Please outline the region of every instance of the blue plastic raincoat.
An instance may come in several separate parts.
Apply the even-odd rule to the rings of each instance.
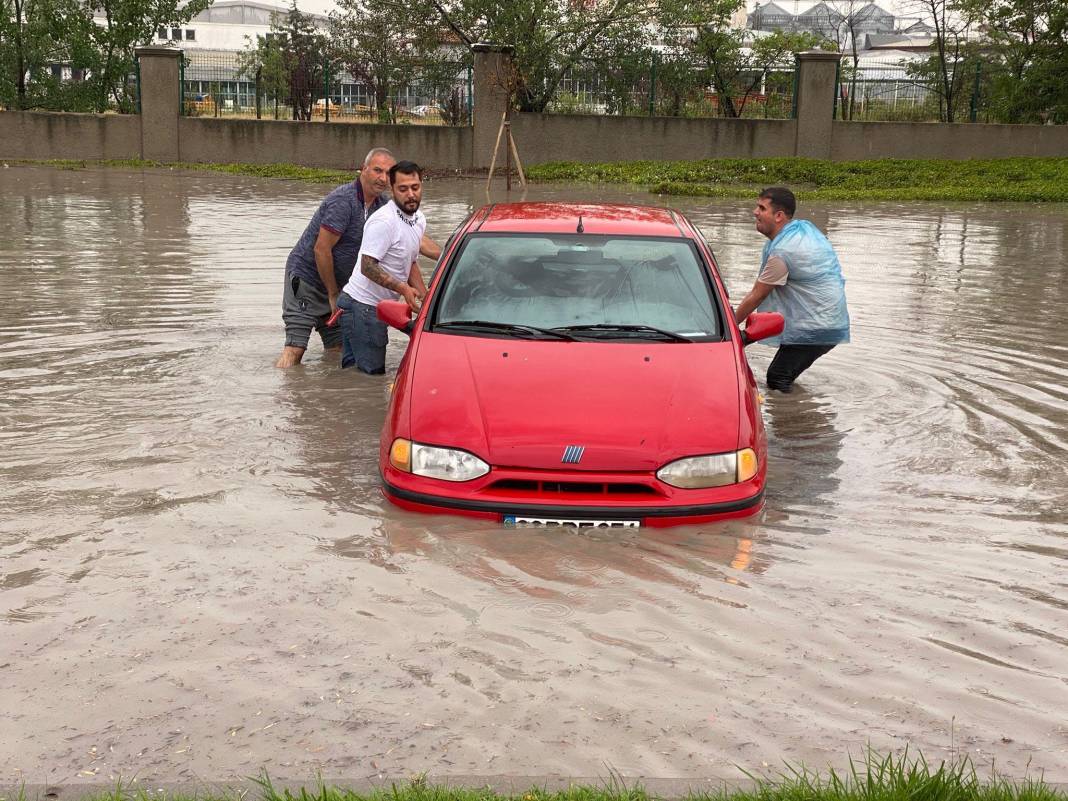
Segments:
[[[760,305],[759,311],[778,311],[785,317],[785,327],[781,336],[761,341],[767,344],[813,344],[828,345],[848,342],[850,338],[850,324],[844,289],[845,282],[838,259],[828,239],[808,220],[793,220],[764,246],[761,264],[761,272],[770,256],[778,256],[786,263],[789,272],[786,285],[775,287]]]

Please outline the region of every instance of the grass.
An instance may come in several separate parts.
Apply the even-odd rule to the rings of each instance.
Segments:
[[[892,200],[1068,202],[1068,158],[1018,158],[968,161],[887,159],[849,162],[835,162],[794,158],[724,159],[665,162],[648,161],[590,164],[561,162],[532,166],[527,171],[532,180],[646,185],[656,194],[723,197],[752,197],[760,188],[775,185],[791,186],[800,198],[828,200]]]
[[[588,164],[560,162],[531,166],[526,173],[533,181],[645,185],[655,194],[736,198],[751,198],[764,186],[789,185],[801,199],[823,200],[1068,202],[1068,158],[1019,158],[969,161],[888,159],[850,162],[834,162],[794,158],[726,159],[666,162],[648,161]],[[137,159],[92,161],[70,160],[15,160],[10,163],[42,165],[71,170],[95,167],[181,169],[338,185],[353,179],[354,171],[276,164],[159,162]]]
[[[66,170],[77,170],[95,167],[105,167],[129,169],[174,169],[203,171],[259,177],[302,181],[329,184],[337,184],[353,181],[355,170],[343,170],[316,168],[287,164],[215,163],[163,162],[139,159],[119,160],[58,160],[10,160],[10,163],[49,166]]]
[[[716,789],[686,796],[687,801],[1068,801],[1066,789],[1050,785],[1035,777],[1014,781],[995,775],[982,781],[968,758],[931,765],[921,757],[911,757],[907,750],[900,756],[882,756],[869,751],[861,761],[850,761],[847,771],[821,774],[803,767],[788,766],[772,778],[745,773],[749,780],[745,786]],[[469,788],[431,784],[422,776],[402,785],[395,784],[361,793],[319,782],[312,788],[278,789],[266,774],[255,780],[261,801],[653,801],[658,798],[636,783],[630,785],[614,771],[602,785],[575,785],[554,792],[534,786],[522,794],[501,795],[488,788]],[[121,786],[108,792],[84,797],[93,801],[249,801],[251,794],[235,790],[213,790],[198,794],[164,794]],[[33,801],[20,792],[11,801]]]

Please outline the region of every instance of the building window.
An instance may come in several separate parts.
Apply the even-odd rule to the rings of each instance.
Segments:
[[[195,41],[195,30],[187,29],[185,32],[185,39],[188,41]]]
[[[167,40],[167,27],[160,26],[157,33],[159,39],[163,40]]]
[[[182,29],[178,28],[171,28],[171,34],[172,34],[171,38],[176,41],[182,41]]]

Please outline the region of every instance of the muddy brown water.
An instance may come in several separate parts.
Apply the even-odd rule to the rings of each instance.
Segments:
[[[0,782],[99,782],[121,777],[220,780],[269,771],[286,778],[491,774],[650,777],[733,777],[790,763],[837,767],[869,745],[883,753],[918,750],[930,760],[969,755],[981,769],[1068,781],[1068,209],[1042,206],[836,203],[804,206],[801,212],[829,231],[845,266],[855,339],[812,367],[797,393],[765,404],[771,451],[767,508],[752,520],[660,531],[532,531],[397,511],[380,497],[375,459],[389,380],[336,371],[313,343],[304,367],[283,373],[270,367],[283,342],[279,311],[284,258],[327,187],[297,183],[168,171],[66,171],[11,165],[0,176]],[[761,246],[744,202],[673,199],[711,239],[735,299],[750,286]],[[485,195],[482,184],[438,180],[425,187],[430,233],[441,240]],[[639,191],[542,185],[527,197],[657,201]],[[759,376],[771,349],[749,349]],[[403,344],[395,337],[387,361],[394,369]]]

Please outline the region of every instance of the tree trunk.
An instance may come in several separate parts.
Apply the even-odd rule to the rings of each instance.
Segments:
[[[941,65],[945,99],[946,123],[954,123],[954,97],[955,93],[952,80],[949,75],[949,66],[943,54]]]
[[[23,21],[22,22],[23,6],[21,0],[15,0],[14,6],[15,14],[15,30],[16,62],[17,108],[24,111],[27,106],[26,94],[27,90],[25,77],[26,69],[22,35]]]
[[[851,122],[854,118],[856,97],[856,92],[859,68],[858,53],[857,45],[855,35],[851,42],[851,47],[853,59],[853,66],[850,84],[849,112],[848,118]]]
[[[389,87],[387,82],[381,78],[377,78],[373,83],[378,121],[384,124],[390,124],[395,122],[389,100]]]
[[[738,118],[738,113],[734,105],[734,101],[730,91],[729,82],[722,77],[717,70],[714,70],[713,77],[713,86],[716,91],[718,103],[724,117],[729,118]]]

